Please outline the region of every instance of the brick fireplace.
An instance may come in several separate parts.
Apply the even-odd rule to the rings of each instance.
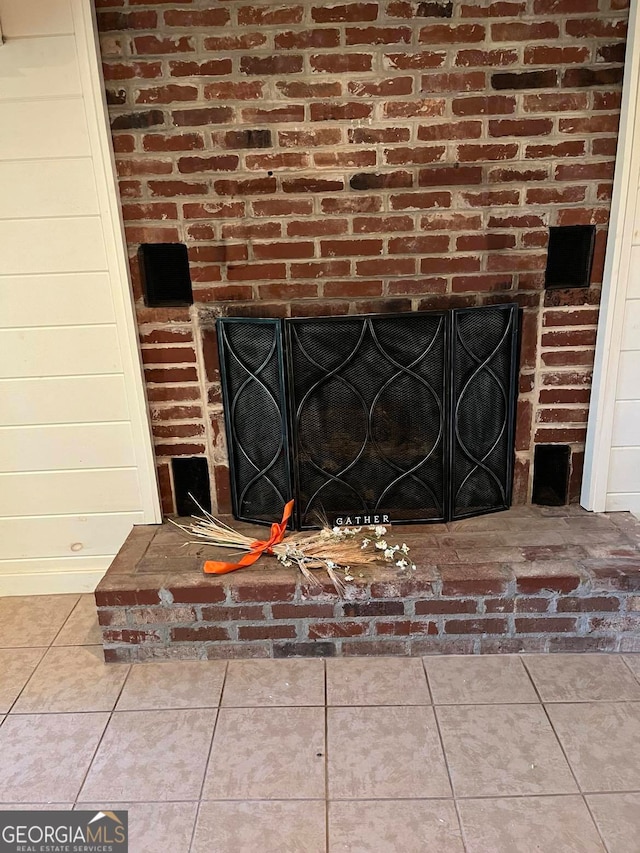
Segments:
[[[511,2],[407,1],[335,3],[143,2],[136,0],[96,0],[106,83],[164,510],[175,511],[171,458],[196,456],[208,459],[214,508],[229,510],[229,487],[214,322],[221,315],[276,317],[414,311],[516,301],[524,311],[517,418],[514,502],[530,500],[534,446],[561,442],[571,449],[570,497],[576,500],[579,490],[619,114],[627,12],[627,0],[515,0]],[[188,246],[195,301],[190,308],[146,308],[143,302],[135,251],[142,242],[184,242]],[[597,248],[589,288],[543,290],[549,226],[595,224]]]

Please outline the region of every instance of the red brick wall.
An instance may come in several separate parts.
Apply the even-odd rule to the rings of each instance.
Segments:
[[[255,3],[190,0],[96,0],[106,83],[131,258],[140,242],[183,241],[189,246],[196,303],[191,309],[146,309],[142,303],[135,259],[132,268],[164,507],[173,510],[169,458],[179,454],[208,456],[219,506],[225,509],[228,486],[212,319],[219,313],[272,316],[424,309],[516,299],[524,309],[521,393],[518,411],[516,501],[528,499],[534,442],[569,442],[573,451],[572,496],[578,495],[619,113],[628,0],[459,0]],[[589,290],[543,293],[548,225],[597,224],[596,260]]]

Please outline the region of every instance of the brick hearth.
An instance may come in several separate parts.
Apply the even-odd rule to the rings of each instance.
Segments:
[[[314,590],[293,570],[280,566],[274,558],[262,558],[256,566],[220,577],[202,574],[203,557],[224,552],[196,545],[184,546],[185,536],[170,524],[135,527],[95,593],[107,661],[138,661],[162,658],[264,657],[568,651],[640,651],[640,521],[627,513],[594,515],[577,508],[513,507],[509,512],[448,524],[393,528],[392,540],[407,541],[418,569],[408,573],[386,565],[365,568],[351,585],[346,599],[339,599],[330,583]],[[260,537],[265,529],[238,525]]]

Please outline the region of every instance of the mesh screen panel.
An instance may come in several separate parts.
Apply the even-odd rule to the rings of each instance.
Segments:
[[[230,459],[234,512],[238,518],[261,521],[273,521],[281,517],[284,504],[291,496],[288,450],[286,439],[286,412],[284,394],[281,324],[277,321],[227,319],[218,321],[218,326],[227,436]]]
[[[318,514],[352,513],[361,510],[393,513],[393,520],[444,519],[445,358],[445,317],[441,314],[411,314],[391,317],[358,317],[292,321],[287,325],[291,388],[292,434],[297,453],[294,461],[301,526],[314,525]]]
[[[498,306],[449,312],[294,319],[281,321],[227,319],[218,321],[234,509],[237,517],[259,521],[279,520],[285,499],[295,497],[297,527],[317,526],[319,516],[351,515],[361,512],[388,513],[394,521],[439,521],[501,509],[509,505],[512,467],[517,306]]]
[[[452,366],[452,436],[451,517],[457,518],[509,507],[512,470],[513,434],[513,411],[515,376],[515,338],[518,311],[512,306],[453,311]]]

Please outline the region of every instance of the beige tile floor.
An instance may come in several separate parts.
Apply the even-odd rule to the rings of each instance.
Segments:
[[[0,599],[0,811],[19,808],[128,808],[131,830],[131,853],[397,853],[640,853],[640,655],[553,655],[253,661],[170,662],[137,665],[103,664],[91,595]]]

